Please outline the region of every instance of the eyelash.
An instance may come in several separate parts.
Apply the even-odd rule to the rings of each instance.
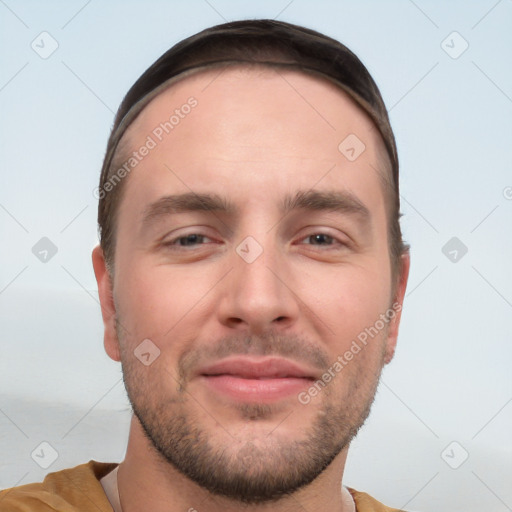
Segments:
[[[209,239],[209,237],[203,234],[197,233],[191,233],[189,234],[180,236],[163,243],[163,245],[170,248],[174,250],[187,250],[188,247],[194,247],[196,244],[192,246],[187,246],[177,245],[176,242],[194,236]],[[303,240],[317,236],[322,236],[326,237],[344,248],[347,244],[326,233],[320,232],[316,232],[318,233],[313,233],[302,238],[299,240]],[[334,247],[335,243],[328,244],[316,245],[316,247]],[[306,244],[309,245],[315,245],[313,244]],[[198,245],[204,245],[203,243]]]

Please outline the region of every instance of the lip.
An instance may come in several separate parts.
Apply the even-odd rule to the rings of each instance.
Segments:
[[[286,359],[280,358],[259,358],[239,357],[240,356],[225,359],[199,369],[198,374],[203,375],[211,376],[228,374],[234,376],[247,379],[260,379],[283,378],[291,377],[313,379],[317,377],[316,372],[308,368]]]
[[[200,381],[216,394],[221,394],[237,401],[266,403],[286,398],[299,392],[309,386],[316,377],[315,371],[288,360],[280,358],[269,358],[259,359],[244,357],[233,357],[199,368],[198,375]]]

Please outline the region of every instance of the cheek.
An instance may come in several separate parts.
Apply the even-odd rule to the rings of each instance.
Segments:
[[[187,339],[187,331],[198,328],[202,323],[198,319],[202,314],[208,296],[207,291],[213,287],[215,280],[211,279],[212,271],[209,280],[201,271],[177,267],[173,268],[163,265],[156,265],[143,257],[124,262],[125,268],[130,270],[125,277],[120,274],[120,285],[116,291],[119,298],[119,313],[130,332],[138,339],[150,338],[162,347],[166,339],[172,338],[177,342],[183,339]],[[190,336],[195,335],[190,331]]]
[[[329,326],[326,334],[331,340],[332,351],[336,352],[335,357],[349,348],[353,341],[368,328],[373,327],[380,317],[388,308],[389,287],[388,274],[376,267],[372,270],[367,266],[352,265],[336,269],[331,268],[321,272],[309,272],[307,276],[303,276],[304,284],[302,294],[305,298],[304,302],[316,313],[324,325]]]

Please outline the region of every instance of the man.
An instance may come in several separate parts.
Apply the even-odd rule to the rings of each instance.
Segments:
[[[369,414],[383,366],[393,358],[409,268],[409,250],[402,240],[399,223],[398,162],[394,138],[379,90],[362,63],[342,44],[309,29],[271,20],[247,20],[216,26],[184,40],[163,55],[141,76],[122,101],[109,139],[98,191],[100,243],[92,255],[104,322],[104,344],[109,357],[122,363],[125,386],[134,411],[125,460],[121,464],[93,462],[48,475],[44,482],[7,490],[0,493],[0,510],[68,511],[269,511],[310,510],[367,512],[392,510],[366,494],[341,485],[349,444]]]

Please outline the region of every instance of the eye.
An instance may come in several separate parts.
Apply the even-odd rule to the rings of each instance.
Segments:
[[[306,245],[312,245],[321,247],[324,246],[330,247],[338,245],[338,246],[342,246],[347,245],[326,233],[316,233],[309,235],[300,240],[310,240],[313,242]]]
[[[190,233],[192,234],[183,235],[170,240],[163,243],[163,245],[169,247],[178,249],[184,247],[193,247],[199,245],[204,245],[204,243],[198,243],[200,242],[204,242],[205,239],[211,241],[213,241],[205,235],[197,233]]]

